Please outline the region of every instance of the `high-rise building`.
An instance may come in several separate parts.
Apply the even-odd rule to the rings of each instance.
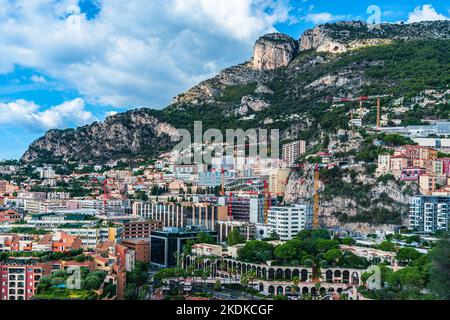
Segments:
[[[301,155],[306,153],[306,141],[302,140],[298,140],[300,141],[291,142],[293,143],[284,144],[282,148],[282,156],[283,160],[285,160],[289,166],[291,166],[296,163],[295,162]]]
[[[302,230],[306,228],[310,228],[312,226],[313,214],[312,208],[308,205],[303,205],[297,204],[292,206],[280,207],[272,207],[269,211],[268,221],[269,227],[269,233],[276,232],[282,241],[290,240]]]
[[[450,215],[450,197],[446,196],[441,197],[439,196],[415,196],[411,198],[409,216],[409,227],[418,231],[428,233],[432,233],[441,230],[448,230],[449,219]]]

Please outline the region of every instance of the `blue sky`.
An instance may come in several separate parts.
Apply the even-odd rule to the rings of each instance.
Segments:
[[[366,11],[371,4],[380,7],[382,22],[414,21],[447,19],[450,15],[449,1],[427,0],[382,1],[354,0],[331,1],[327,0],[138,0],[130,1],[110,0],[0,0],[0,114],[0,159],[19,158],[31,142],[50,129],[75,127],[103,119],[109,114],[139,107],[161,108],[169,104],[173,97],[201,81],[214,75],[223,68],[248,60],[251,56],[254,41],[266,32],[281,31],[298,39],[304,30],[323,23],[344,20],[367,20],[371,14]]]

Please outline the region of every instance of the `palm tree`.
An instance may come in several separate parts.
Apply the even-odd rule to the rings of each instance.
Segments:
[[[253,270],[251,270],[251,271],[246,274],[248,275],[246,275],[251,285],[251,297],[253,298],[251,298],[253,301],[254,297],[253,293],[254,287],[254,281],[256,278],[256,272]]]

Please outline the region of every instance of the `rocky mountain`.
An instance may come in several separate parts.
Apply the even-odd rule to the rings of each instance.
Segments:
[[[299,40],[278,33],[265,35],[256,41],[253,57],[247,62],[226,69],[175,98],[171,105],[162,110],[140,109],[109,117],[103,122],[69,130],[53,130],[34,142],[21,159],[26,163],[36,162],[47,163],[74,161],[84,163],[100,163],[121,159],[143,159],[155,156],[173,146],[170,137],[175,135],[175,128],[192,129],[194,121],[202,120],[204,128],[276,128],[281,130],[283,142],[298,139],[307,139],[309,153],[328,150],[335,158],[350,159],[354,165],[347,169],[322,173],[321,216],[325,225],[343,225],[351,229],[366,230],[380,224],[387,226],[401,223],[407,209],[408,195],[416,192],[417,186],[397,184],[391,181],[382,183],[375,178],[373,164],[380,149],[374,145],[374,137],[363,131],[354,133],[348,126],[351,105],[334,105],[326,98],[330,96],[347,97],[374,94],[393,94],[395,98],[383,100],[382,112],[406,124],[419,124],[424,117],[450,118],[449,103],[430,105],[417,103],[427,90],[432,89],[445,95],[449,94],[450,50],[450,21],[436,21],[410,24],[384,24],[379,28],[371,28],[363,22],[346,22],[322,25],[305,32]],[[312,177],[310,170],[293,172],[288,183],[286,198],[289,202],[311,197]],[[376,124],[376,109],[368,107],[368,112],[360,116],[365,124]]]
[[[246,63],[223,70],[215,77],[203,82],[175,98],[172,104],[161,111],[147,109],[137,110],[110,117],[102,123],[97,123],[74,130],[51,130],[43,137],[32,143],[21,159],[25,162],[45,161],[49,162],[73,160],[81,162],[105,161],[117,158],[153,155],[171,145],[167,135],[176,128],[191,128],[195,120],[202,120],[204,124],[217,128],[277,127],[283,130],[283,138],[287,140],[297,138],[300,134],[305,138],[310,138],[318,133],[320,122],[325,122],[330,105],[323,105],[324,97],[333,95],[350,96],[360,94],[392,92],[402,95],[418,94],[420,90],[447,86],[446,79],[442,79],[442,70],[448,69],[448,50],[450,34],[450,21],[437,21],[408,24],[382,24],[380,28],[371,28],[363,22],[344,22],[322,25],[306,31],[298,41],[284,34],[274,33],[263,36],[256,42],[252,59]],[[403,76],[395,73],[398,69]]]
[[[97,122],[77,129],[59,130],[52,130],[46,133],[45,136],[33,142],[21,159],[25,162],[34,162],[38,161],[43,163],[62,162],[67,162],[71,161],[89,163],[103,163],[112,159],[129,159],[135,157],[155,157],[166,147],[171,145],[171,136],[176,135],[176,129],[171,125],[162,121],[153,115],[151,110],[139,109],[108,117],[103,123]]]

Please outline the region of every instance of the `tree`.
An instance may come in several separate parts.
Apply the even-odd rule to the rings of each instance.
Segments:
[[[430,272],[430,284],[429,286],[432,291],[437,294],[439,298],[446,299],[450,299],[450,243],[449,236],[447,233],[442,239],[437,242],[435,247],[431,251],[429,255],[431,259],[432,265]]]
[[[342,238],[340,242],[342,243],[340,244],[347,245],[352,245],[356,243],[356,241],[352,238]]]
[[[245,246],[238,250],[238,256],[239,260],[246,262],[255,263],[262,263],[268,260],[273,260],[274,256],[274,247],[269,243],[262,241],[252,240],[254,241],[248,241]]]
[[[406,267],[390,274],[387,277],[387,281],[391,287],[398,290],[402,290],[404,288],[408,288],[417,287],[422,288],[425,282],[424,278],[418,268],[412,267]]]
[[[334,264],[342,257],[342,251],[338,249],[329,249],[324,255],[324,257],[329,263]]]
[[[415,260],[421,257],[423,255],[422,254],[413,248],[406,247],[399,249],[399,250],[396,256],[396,258],[398,261],[405,262],[408,264],[413,260]]]
[[[198,234],[198,238],[197,243],[202,243],[211,244],[215,243],[214,239],[210,234],[203,231],[202,231]]]
[[[285,264],[290,261],[291,261],[296,258],[297,254],[297,250],[296,249],[291,242],[287,242],[283,244],[276,247],[274,251],[275,258],[282,261]]]
[[[378,247],[379,250],[391,252],[395,252],[396,250],[396,245],[393,243],[389,241],[383,241]]]
[[[229,246],[233,246],[239,244],[244,243],[245,241],[244,237],[241,234],[239,228],[234,228],[230,233],[228,236],[227,241],[227,242]]]

